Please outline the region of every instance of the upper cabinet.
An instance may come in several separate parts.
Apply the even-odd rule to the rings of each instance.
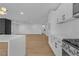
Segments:
[[[0,34],[11,34],[11,20],[9,20],[5,18],[0,18]]]
[[[69,17],[70,19],[73,15],[73,4],[71,3],[62,3],[56,11],[57,17],[57,23],[63,23],[65,21],[69,20]]]
[[[57,23],[58,24],[60,24],[68,22],[76,19],[79,18],[79,3],[61,3],[57,9],[57,10],[51,12],[49,16],[50,20],[50,22],[53,22],[53,25],[52,26]],[[54,19],[56,20],[51,20]]]

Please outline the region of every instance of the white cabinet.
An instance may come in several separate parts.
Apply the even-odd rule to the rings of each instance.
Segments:
[[[49,40],[49,44],[51,48],[56,56],[62,56],[62,40],[57,37],[51,36],[51,39]]]
[[[25,48],[25,36],[23,35],[15,35],[16,36],[12,37],[12,39],[10,39],[9,43],[10,41],[9,45],[10,47],[9,48],[9,52],[10,54],[8,55],[13,56],[25,56],[26,53]]]
[[[73,4],[71,3],[67,3],[67,5],[66,3],[64,7],[66,7],[64,9],[66,17],[66,20],[72,17],[73,15]]]
[[[73,15],[73,4],[71,3],[64,3],[63,5],[62,3],[60,7],[62,8],[60,9],[62,13],[61,18],[64,14],[65,16],[65,20],[66,20],[72,17]]]
[[[54,48],[55,52],[54,50],[55,55],[60,56],[62,56],[62,40],[56,37],[54,40],[55,40],[54,44]]]
[[[57,23],[63,22],[69,20],[69,17],[70,19],[73,15],[73,3],[62,3],[58,9],[56,10],[57,18]]]

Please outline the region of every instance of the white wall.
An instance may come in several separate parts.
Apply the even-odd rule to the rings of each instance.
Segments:
[[[42,32],[42,25],[40,24],[24,24],[18,23],[20,24],[14,23],[12,23],[12,34],[41,34]]]
[[[11,26],[11,33],[14,34],[18,34],[19,30],[18,32],[19,28],[19,24],[16,23],[12,21]]]
[[[32,25],[21,24],[19,27],[19,33],[24,34],[41,34],[42,30],[42,29],[41,25],[36,24]]]
[[[79,19],[76,20],[75,18],[75,20],[67,23],[61,24],[56,24],[55,27],[55,33],[62,36],[63,37],[78,38],[79,38],[79,25],[78,27],[79,23]],[[53,31],[52,30],[52,32],[53,32]]]

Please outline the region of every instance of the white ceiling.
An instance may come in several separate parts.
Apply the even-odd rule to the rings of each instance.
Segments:
[[[56,9],[56,7],[60,4],[56,3],[18,3],[20,4],[16,3],[2,3],[4,4],[0,3],[0,7],[6,7],[8,10],[6,15],[2,16],[0,16],[1,17],[9,18],[10,19],[17,22],[20,22],[28,24],[44,24],[48,21],[47,17],[48,19],[48,14],[49,10],[53,9],[51,10]],[[19,13],[23,12],[25,14],[22,15]]]

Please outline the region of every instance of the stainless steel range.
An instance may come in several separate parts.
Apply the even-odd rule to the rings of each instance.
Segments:
[[[62,42],[62,55],[65,56],[69,56],[67,55],[74,56],[79,56],[79,39],[63,39]]]

